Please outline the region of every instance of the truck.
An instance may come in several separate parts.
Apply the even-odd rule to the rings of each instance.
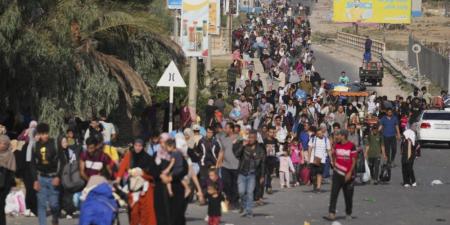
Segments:
[[[359,75],[360,81],[363,85],[365,83],[369,83],[373,86],[377,86],[378,83],[380,87],[381,85],[382,87],[382,81],[384,74],[384,70],[382,60],[378,62],[376,61],[367,62],[363,62],[362,66],[359,69]]]

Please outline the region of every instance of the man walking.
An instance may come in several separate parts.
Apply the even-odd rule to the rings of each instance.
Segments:
[[[238,186],[237,182],[238,176],[238,170],[239,162],[233,152],[233,142],[237,139],[237,135],[234,132],[235,127],[234,123],[230,122],[225,125],[225,132],[217,135],[221,148],[219,153],[219,157],[217,163],[217,167],[222,169],[221,170],[224,188],[224,192],[229,203],[231,208],[235,208],[238,207]]]
[[[34,179],[34,184],[33,186],[37,193],[38,213],[39,225],[47,225],[47,205],[50,205],[50,208],[52,216],[52,224],[57,225],[60,213],[59,196],[60,193],[58,188],[60,184],[60,177],[62,172],[61,163],[61,156],[58,152],[54,140],[49,138],[49,125],[44,123],[37,124],[36,131],[39,138],[32,153],[31,168],[31,173]]]
[[[266,177],[265,182],[266,180],[266,191],[268,194],[272,194],[272,175],[274,172],[276,168],[277,164],[277,157],[276,155],[279,151],[279,146],[278,142],[275,138],[275,127],[269,127],[268,132],[267,138],[264,140],[264,144],[266,152],[266,171],[262,171],[265,173]]]
[[[253,130],[249,134],[248,139],[241,142],[235,141],[233,147],[233,151],[235,155],[239,159],[238,176],[238,185],[239,193],[241,201],[242,212],[241,216],[253,217],[253,211],[252,213],[254,192],[255,188],[256,176],[257,173],[261,173],[264,169],[265,152],[264,147],[257,142],[257,132]],[[261,181],[264,179],[261,177]]]
[[[330,221],[336,220],[336,208],[338,195],[340,190],[343,189],[344,196],[346,208],[346,218],[351,220],[354,188],[354,171],[356,163],[357,153],[354,144],[348,141],[348,130],[340,130],[336,135],[337,142],[333,151],[332,163],[334,170],[332,181],[332,185],[329,208],[329,215],[323,218]]]
[[[199,154],[200,158],[200,179],[202,183],[205,183],[208,177],[208,173],[211,167],[216,166],[218,157],[220,150],[220,145],[219,143],[214,136],[214,128],[212,127],[208,127],[207,130],[206,136],[201,139],[198,144],[198,148],[197,150]]]
[[[385,117],[384,115],[380,121],[380,124],[379,131],[381,131],[383,136],[384,143],[386,154],[387,152],[388,163],[394,166],[393,163],[395,160],[396,153],[397,149],[397,143],[396,138],[400,140],[400,136],[399,123],[397,117],[393,115],[393,111],[392,108],[388,108]]]
[[[371,131],[367,138],[366,143],[368,144],[365,150],[365,158],[368,159],[368,164],[370,169],[370,173],[372,176],[372,180],[374,185],[378,185],[378,177],[381,158],[382,155],[386,161],[387,157],[385,151],[384,142],[383,138],[380,134],[378,130],[378,127],[374,126],[376,127],[372,127]]]

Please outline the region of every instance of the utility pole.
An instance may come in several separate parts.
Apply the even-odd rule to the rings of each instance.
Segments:
[[[232,53],[232,15],[230,11],[228,13],[227,22],[228,38],[228,45],[230,53]]]
[[[191,111],[191,118],[196,118],[196,113],[197,93],[197,87],[198,89],[197,80],[197,58],[195,57],[191,57],[190,66],[189,82],[188,101],[189,99],[188,104]]]
[[[175,9],[174,12],[174,17],[173,34],[174,40],[177,44],[178,43],[179,35],[178,36],[179,26],[179,21],[178,23],[179,14],[178,9]]]
[[[211,78],[209,75],[209,73],[212,69],[212,43],[211,45],[212,39],[212,35],[208,34],[208,54],[206,58],[205,73],[204,72],[205,78],[205,86],[208,87],[210,83]]]

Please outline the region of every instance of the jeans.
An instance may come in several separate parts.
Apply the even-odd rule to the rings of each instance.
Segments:
[[[379,172],[380,164],[381,160],[380,157],[373,158],[369,157],[368,160],[368,164],[370,171],[370,175],[371,173],[372,180],[378,181],[379,179]]]
[[[58,223],[59,213],[60,213],[59,204],[59,191],[56,187],[52,185],[53,178],[49,177],[43,177],[39,176],[38,180],[40,184],[40,191],[37,193],[38,209],[39,225],[47,225],[47,213],[46,215],[47,207],[47,203],[49,203],[51,211],[52,217],[52,223]]]
[[[329,157],[327,155],[326,160],[326,161],[324,165],[322,174],[323,178],[328,178],[330,177],[331,161]]]
[[[402,168],[403,184],[407,184],[411,185],[416,182],[413,168],[414,162],[414,158],[412,155],[411,159],[408,160],[402,163]]]
[[[394,162],[395,160],[396,153],[397,149],[397,140],[395,136],[389,137],[384,136],[384,143],[385,149],[388,159],[388,163]]]
[[[345,176],[343,176],[335,172],[334,171],[332,178],[332,186],[330,199],[329,212],[335,214],[336,212],[337,199],[339,194],[340,189],[343,189],[344,196],[346,208],[346,214],[351,216],[352,212],[353,195],[354,191],[354,185],[352,180],[348,182],[345,181]]]
[[[265,175],[263,174],[257,174],[256,177],[255,190],[254,195],[254,199],[255,201],[259,200],[263,198],[265,186],[264,183],[260,183],[260,179],[263,178],[264,178]]]
[[[232,169],[222,168],[221,172],[222,176],[224,193],[226,194],[227,198],[227,199],[232,207],[234,207],[238,205],[238,183],[237,185],[238,177],[238,172],[236,169]]]
[[[255,187],[255,173],[251,173],[246,175],[240,174],[238,176],[238,186],[239,194],[241,201],[241,205],[244,210],[245,214],[252,214],[253,202],[253,198],[254,194],[253,194]]]
[[[301,165],[299,164],[294,164],[293,182],[294,184],[300,181],[300,177],[299,176]]]

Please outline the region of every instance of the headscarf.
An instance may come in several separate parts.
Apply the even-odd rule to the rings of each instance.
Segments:
[[[10,147],[10,140],[8,136],[4,135],[0,135],[0,143],[6,143],[8,147],[5,151],[0,151],[0,167],[3,167],[11,171],[16,171],[16,161],[13,153]]]
[[[403,133],[403,134],[405,137],[405,139],[409,139],[414,147],[415,143],[416,135],[414,131],[410,129],[406,129]]]
[[[189,148],[193,149],[195,146],[194,133],[191,128],[186,128],[183,133],[184,133],[184,135],[189,137],[189,139],[187,141],[188,148]]]
[[[176,146],[179,151],[184,155],[186,156],[187,155],[188,145],[186,140],[183,134],[181,133],[177,133],[175,136]]]
[[[160,150],[157,152],[155,160],[156,164],[159,165],[161,164],[162,160],[170,160],[170,156],[166,149],[161,146]],[[170,135],[167,133],[162,133],[160,136],[160,140],[164,142],[165,142],[170,139]]]

